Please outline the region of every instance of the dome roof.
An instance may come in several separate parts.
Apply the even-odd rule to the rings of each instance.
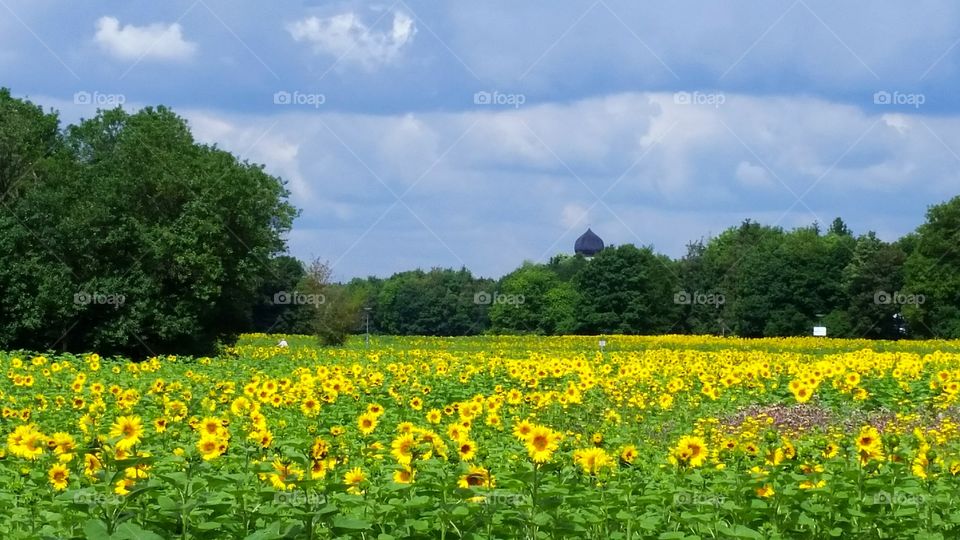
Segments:
[[[588,227],[587,231],[576,240],[574,248],[576,254],[587,256],[592,256],[604,249],[604,243],[601,238],[594,233]]]

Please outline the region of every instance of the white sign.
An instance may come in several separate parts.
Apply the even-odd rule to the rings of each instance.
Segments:
[[[826,337],[827,335],[827,328],[824,326],[817,326],[813,328],[813,336],[822,337]]]

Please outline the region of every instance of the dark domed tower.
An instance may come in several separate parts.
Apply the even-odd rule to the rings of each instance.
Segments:
[[[577,239],[574,246],[576,254],[585,256],[586,257],[591,257],[595,255],[599,252],[604,249],[604,243],[601,238],[594,233],[589,227],[586,232]]]

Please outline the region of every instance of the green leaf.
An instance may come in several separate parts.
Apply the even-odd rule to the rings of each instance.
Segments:
[[[264,529],[259,530],[247,536],[244,540],[278,540],[284,536],[280,533],[282,525],[280,522],[274,522]]]
[[[88,538],[104,538],[108,537],[108,528],[106,523],[98,519],[91,519],[86,522],[83,527],[84,535]]]
[[[118,526],[115,533],[109,537],[112,540],[164,540],[164,537],[150,531],[148,531],[130,522],[126,522]]]
[[[335,529],[362,530],[368,529],[372,527],[372,523],[365,520],[340,516],[338,516],[333,519],[333,526]]]

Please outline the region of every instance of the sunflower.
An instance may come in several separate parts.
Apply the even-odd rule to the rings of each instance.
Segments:
[[[755,490],[757,496],[763,498],[767,498],[771,497],[775,494],[775,490],[773,488],[770,484],[765,484]]]
[[[303,479],[304,473],[301,469],[294,464],[286,464],[279,459],[275,459],[272,463],[274,472],[269,475],[270,481],[274,488],[280,490],[293,490],[296,486],[295,482],[299,481]]]
[[[416,438],[410,433],[399,435],[391,444],[391,454],[397,461],[400,465],[409,465],[413,458],[413,452],[416,445]]]
[[[638,455],[638,449],[633,445],[628,445],[623,448],[620,454],[620,458],[624,463],[628,464],[632,464]]]
[[[69,477],[69,472],[66,466],[61,463],[56,463],[49,469],[48,474],[49,481],[56,491],[63,491],[67,488]]]
[[[457,447],[460,459],[464,461],[470,461],[476,454],[476,443],[466,437],[465,437],[459,441]]]
[[[10,453],[19,457],[30,460],[34,460],[38,458],[42,455],[46,438],[37,428],[35,424],[19,425],[13,432],[9,434],[7,443]]]
[[[467,473],[460,477],[458,486],[465,489],[476,487],[491,488],[495,487],[495,480],[486,468],[479,466],[470,465]]]
[[[320,402],[312,397],[308,397],[302,401],[300,408],[304,415],[308,417],[315,417],[319,413],[320,409]]]
[[[142,436],[144,432],[142,421],[139,416],[120,416],[114,422],[111,427],[110,438],[120,438],[116,443],[116,447],[120,449],[128,449],[140,442]]]
[[[198,428],[201,433],[201,436],[221,437],[226,431],[221,420],[215,417],[207,417],[200,422]]]
[[[804,490],[821,488],[826,485],[826,481],[822,479],[816,482],[809,480],[800,481],[799,488]]]
[[[427,422],[432,424],[436,424],[440,422],[442,418],[442,412],[437,409],[432,409],[427,413],[426,418]]]
[[[392,478],[395,483],[402,484],[412,484],[415,474],[414,470],[407,466],[403,466],[398,470],[394,472]]]
[[[94,478],[97,472],[102,469],[103,465],[99,458],[93,454],[88,453],[84,455],[84,474],[90,478]]]
[[[804,383],[800,383],[793,385],[794,380],[791,384],[791,389],[796,401],[799,403],[804,403],[810,400],[813,394],[812,389]]]
[[[856,441],[857,447],[861,465],[865,465],[873,460],[881,460],[883,457],[881,437],[877,429],[869,425],[862,427]]]
[[[269,448],[272,444],[274,439],[273,434],[268,430],[265,429],[261,430],[257,430],[253,431],[248,435],[248,439],[255,441],[263,448]]]
[[[708,452],[705,441],[702,437],[694,436],[684,436],[678,442],[673,451],[673,456],[680,464],[692,467],[698,467],[703,465],[707,457]]]
[[[596,475],[602,468],[612,468],[615,464],[612,458],[608,455],[604,449],[596,447],[591,448],[581,449],[574,451],[574,460],[576,464],[580,466],[584,473],[592,475]]]
[[[673,405],[674,399],[672,395],[668,393],[665,393],[659,398],[658,403],[661,409],[667,410],[671,409]]]
[[[367,435],[374,431],[378,424],[377,415],[371,412],[368,412],[361,415],[357,421],[359,430],[364,434]]]
[[[349,486],[348,492],[354,494],[361,494],[362,492],[359,487],[367,478],[361,468],[356,467],[346,472],[343,478],[343,483]]]
[[[321,437],[317,437],[314,442],[311,448],[311,457],[316,460],[320,460],[325,458],[329,452],[329,444],[326,440]]]
[[[75,442],[72,436],[63,432],[57,432],[53,434],[50,442],[53,450],[54,454],[62,457],[65,456],[72,456],[76,446]]]
[[[513,431],[513,435],[517,438],[521,440],[526,440],[533,428],[533,424],[528,420],[523,420],[514,427]]]
[[[559,446],[560,435],[548,427],[536,425],[531,429],[525,441],[526,448],[531,459],[536,463],[542,463],[547,461],[551,458],[553,453]]]
[[[135,485],[135,481],[131,479],[127,478],[121,478],[115,482],[114,487],[114,493],[118,495],[123,496],[130,494],[130,489]]]
[[[327,472],[335,465],[336,461],[333,459],[313,459],[311,462],[310,476],[312,480],[322,479],[326,477]]]
[[[203,434],[197,443],[197,450],[205,461],[208,461],[219,457],[226,449],[225,445],[222,445],[221,439]]]
[[[447,430],[447,434],[450,439],[454,441],[459,441],[468,437],[469,433],[460,423],[456,423],[448,426]]]
[[[832,442],[828,442],[825,446],[822,452],[822,456],[826,459],[834,458],[838,453],[839,449],[838,445]]]

